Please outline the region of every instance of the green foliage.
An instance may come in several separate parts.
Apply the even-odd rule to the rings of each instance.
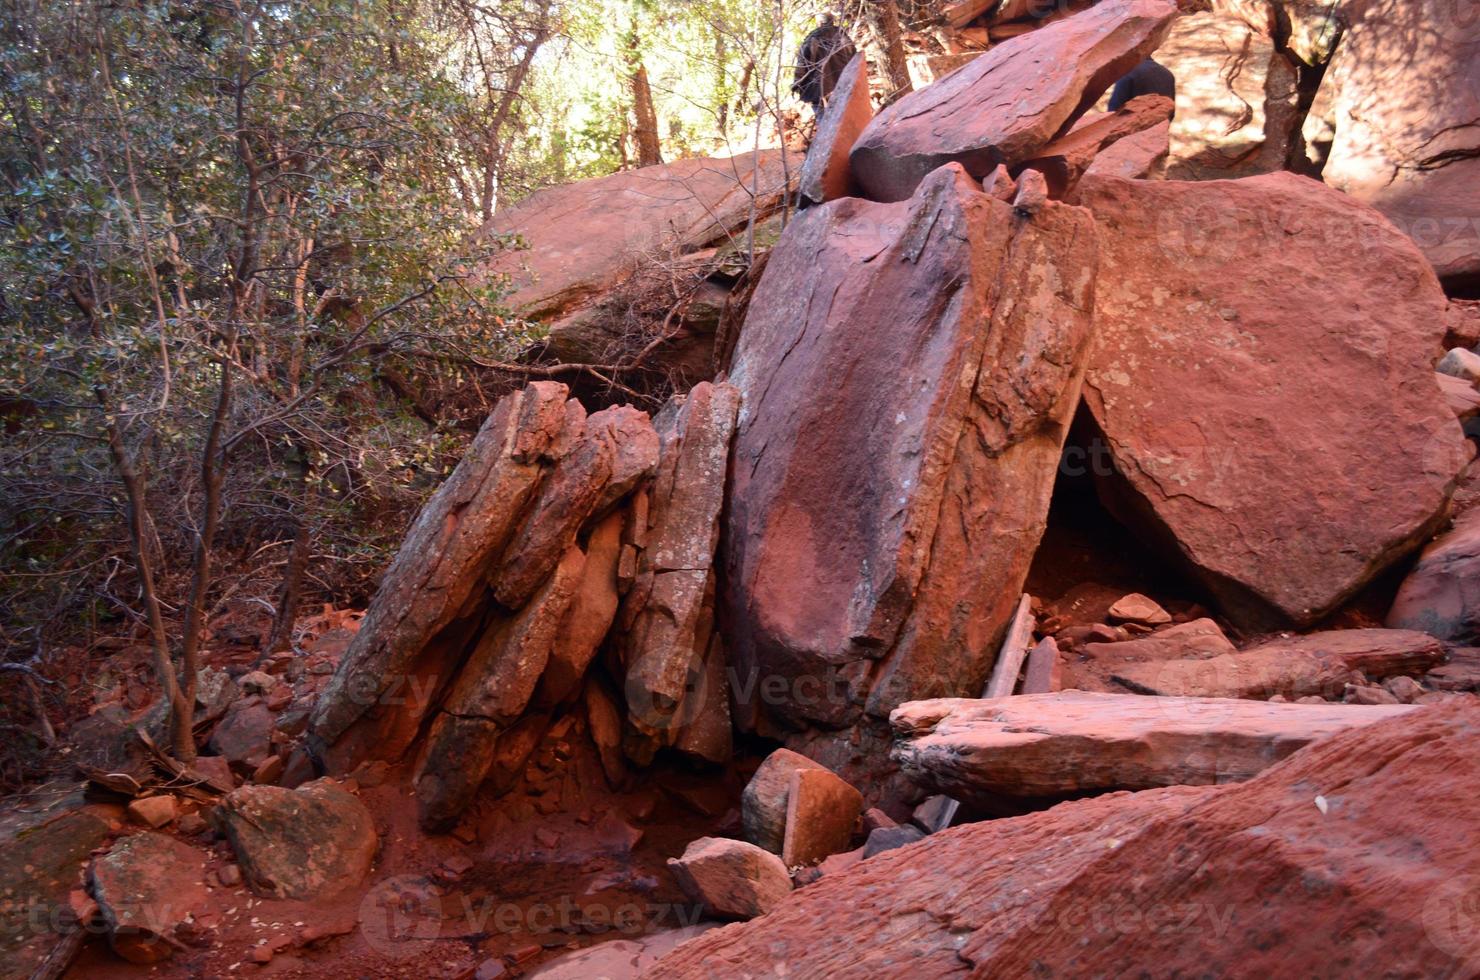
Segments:
[[[488,395],[479,362],[508,358],[527,339],[499,304],[499,284],[472,275],[502,243],[469,237],[476,224],[456,190],[461,147],[457,121],[475,110],[474,97],[446,72],[424,28],[392,18],[392,4],[313,0],[231,7],[207,2],[7,3],[0,56],[0,403],[9,434],[0,472],[4,524],[0,539],[0,620],[31,627],[5,639],[30,646],[47,629],[64,634],[99,589],[114,614],[137,615],[135,585],[127,568],[121,490],[104,438],[114,419],[148,484],[152,523],[147,535],[166,575],[182,575],[198,523],[200,458],[225,369],[237,387],[226,429],[223,545],[241,556],[289,539],[297,522],[311,523],[326,558],[328,585],[351,588],[364,542],[396,536],[407,512],[448,469],[464,437],[455,422],[481,419]],[[399,378],[407,391],[388,393],[387,376]]]
[[[324,598],[363,599],[413,509],[449,470],[469,433],[519,374],[500,368],[543,331],[500,307],[501,284],[476,275],[493,251],[515,245],[473,234],[491,210],[543,186],[631,166],[632,72],[647,68],[665,157],[735,153],[778,140],[796,46],[821,9],[816,0],[785,0],[737,5],[721,0],[127,0],[0,0],[0,387],[0,498],[0,644],[27,651],[82,630],[142,623],[141,581],[130,555],[127,495],[107,439],[115,428],[143,483],[148,519],[141,536],[175,620],[206,513],[203,461],[222,465],[219,579],[209,597],[270,597],[298,526],[312,528],[311,586]],[[234,385],[216,453],[207,452],[225,378]]]

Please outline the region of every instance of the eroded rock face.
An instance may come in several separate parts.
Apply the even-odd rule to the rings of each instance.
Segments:
[[[963,800],[989,802],[996,796],[1051,798],[1065,794],[1244,781],[1316,740],[1350,727],[1371,724],[1411,708],[1407,706],[1284,704],[1222,698],[1160,697],[1068,691],[1051,694],[985,699],[937,699],[903,704],[890,718],[899,741],[893,754],[905,773],[925,789]]]
[[[1480,21],[1469,4],[1438,0],[1347,0],[1341,4],[1342,19],[1349,24],[1322,88],[1331,87],[1335,101],[1335,136],[1323,174],[1325,181],[1382,211],[1418,244],[1446,284],[1480,284],[1480,143]]]
[[[1142,973],[1150,963],[1163,975],[1288,974],[1468,975],[1480,959],[1480,937],[1450,911],[1471,894],[1480,866],[1472,789],[1480,752],[1480,709],[1471,702],[1424,708],[1317,742],[1244,784],[1221,787],[1177,787],[1077,801],[1024,817],[976,823],[938,833],[801,889],[762,920],[722,929],[673,952],[645,974],[649,978],[707,977],[732,973],[771,976],[1110,976]]]
[[[1145,183],[1087,176],[1079,192],[1100,226],[1102,258],[1096,305],[1097,352],[1085,386],[1085,400],[1109,445],[1117,473],[1111,502],[1121,515],[1189,563],[1237,622],[1311,624],[1428,536],[1444,517],[1449,496],[1470,455],[1458,424],[1442,399],[1432,371],[1446,302],[1422,255],[1380,215],[1313,181],[1282,172],[1238,181]]]
[[[293,790],[272,786],[242,786],[224,798],[214,812],[214,818],[232,846],[248,886],[259,896],[306,900],[358,886],[366,877],[379,844],[371,815],[358,798],[328,780],[317,780]]]
[[[1172,0],[1105,0],[1089,10],[997,46],[941,80],[902,99],[880,112],[862,133],[850,156],[854,177],[871,198],[883,201],[905,201],[928,174],[947,162],[958,162],[977,180],[989,175],[999,163],[1013,165],[1031,157],[1099,99],[1104,91],[1157,47],[1178,10]]]
[[[980,692],[1043,528],[1058,455],[1078,394],[1093,305],[1096,230],[1084,211],[1051,201],[1020,209],[983,193],[958,165],[931,174],[910,202],[892,205],[845,199],[804,211],[789,227],[752,302],[731,380],[744,394],[732,465],[725,554],[731,661],[738,679],[760,691],[741,724],[754,724],[757,716],[844,725],[866,710],[881,719],[901,701],[927,694]]]

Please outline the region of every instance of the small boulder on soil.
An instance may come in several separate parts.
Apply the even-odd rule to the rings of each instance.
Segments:
[[[787,749],[776,749],[758,768],[742,793],[742,817],[745,839],[775,854],[781,853],[785,835],[788,801],[792,775],[797,769],[824,769],[821,765],[801,754]]]
[[[233,847],[250,889],[259,896],[304,900],[359,885],[369,871],[379,842],[370,814],[358,798],[328,780],[317,780],[292,790],[274,786],[245,785],[223,799],[214,816]]]
[[[690,844],[681,858],[669,859],[668,865],[686,894],[704,907],[707,916],[726,919],[749,919],[767,912],[791,892],[792,883],[786,867],[775,854],[747,842],[721,838],[703,837]]]
[[[127,806],[127,813],[134,822],[156,829],[166,826],[176,819],[177,807],[174,797],[169,795],[162,795],[136,799]]]
[[[105,923],[112,948],[127,961],[140,964],[155,964],[172,957],[177,941],[175,933],[195,913],[205,909],[208,900],[204,878],[205,853],[165,834],[144,832],[122,839],[105,855],[95,860],[91,873],[92,890]]]
[[[863,808],[863,798],[859,791],[828,769],[798,769],[792,773],[788,801],[787,820],[781,859],[787,867],[809,866],[848,848]]]

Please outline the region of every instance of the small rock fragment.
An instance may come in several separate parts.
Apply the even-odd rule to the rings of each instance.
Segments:
[[[134,822],[156,829],[166,826],[176,819],[177,808],[175,798],[169,794],[135,799],[127,806],[127,813]]]

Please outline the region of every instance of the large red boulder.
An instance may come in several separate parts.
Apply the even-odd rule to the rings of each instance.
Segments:
[[[884,201],[904,201],[926,175],[947,162],[958,162],[980,180],[1001,164],[1011,165],[1030,158],[1097,101],[1104,91],[1157,47],[1178,11],[1174,0],[1106,0],[1091,9],[999,45],[939,81],[905,97],[878,113],[859,138],[850,155],[853,176],[869,197]]]
[[[1480,284],[1480,56],[1480,20],[1473,3],[1462,0],[1344,0],[1341,17],[1348,25],[1322,88],[1331,87],[1335,110],[1335,137],[1322,175],[1328,183],[1378,208],[1421,247],[1443,280],[1457,284]]]
[[[1480,931],[1473,928],[1480,889],[1480,812],[1472,805],[1473,783],[1480,770],[1480,707],[1465,699],[1335,735],[1308,747],[1248,782],[1224,787],[1181,787],[1098,797],[1022,817],[959,826],[881,855],[799,890],[761,919],[707,934],[658,961],[643,977],[778,976],[797,977],[1102,976],[1471,976],[1480,968]]]
[[[758,709],[785,720],[848,724],[863,707],[880,720],[899,702],[930,695],[979,693],[1041,535],[1066,425],[1077,403],[1090,326],[1097,235],[1086,211],[1050,201],[1018,208],[985,194],[960,166],[950,164],[928,177],[908,203],[888,205],[846,198],[801,212],[778,244],[750,307],[731,379],[744,395],[733,455],[725,541],[725,614],[742,723],[751,724]]]
[[[1085,385],[1085,400],[1109,445],[1117,478],[1106,483],[1114,510],[1188,563],[1233,619],[1248,624],[1316,621],[1429,536],[1445,517],[1448,499],[1471,454],[1432,374],[1444,323],[1445,297],[1422,254],[1377,212],[1307,178],[1281,173],[1234,181],[1153,182],[1087,177],[1080,185],[1081,202],[1093,212],[1100,228],[1102,256],[1096,306],[1097,352]]]

